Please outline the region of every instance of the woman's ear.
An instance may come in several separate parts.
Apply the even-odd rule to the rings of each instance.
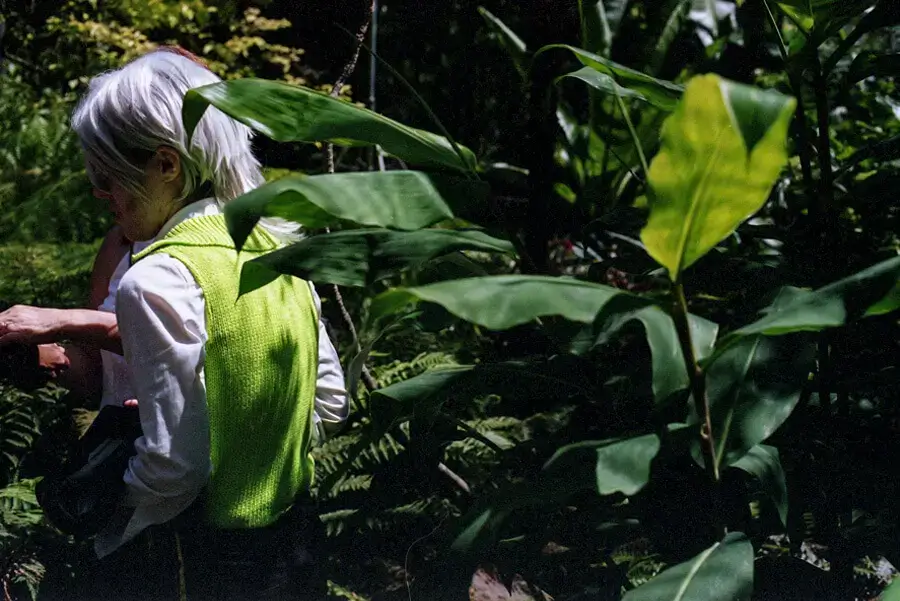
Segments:
[[[180,155],[174,148],[167,146],[160,146],[156,151],[153,160],[163,182],[168,183],[172,182],[178,179],[182,174]]]

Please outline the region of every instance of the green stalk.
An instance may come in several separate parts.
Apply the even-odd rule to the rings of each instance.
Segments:
[[[694,350],[689,324],[687,303],[682,283],[676,282],[673,289],[675,300],[673,311],[673,316],[687,372],[689,377],[691,390],[698,410],[702,410],[702,416],[704,421],[702,437],[704,442],[704,454],[706,458],[706,467],[714,483],[718,484],[721,479],[716,447],[712,426],[711,413],[706,388],[705,376],[698,364]]]
[[[626,122],[630,134],[637,151],[646,177],[649,177],[649,165],[647,160],[639,138],[631,120],[629,112],[618,90],[618,85],[616,84],[614,88],[616,98],[620,109]]]

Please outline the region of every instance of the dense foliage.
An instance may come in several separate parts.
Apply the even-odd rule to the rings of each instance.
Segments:
[[[245,266],[242,289],[264,285],[273,270],[343,287],[353,323],[346,323],[334,302],[325,303],[341,341],[354,410],[346,432],[317,449],[316,492],[329,533],[333,595],[350,598],[499,599],[693,599],[872,598],[885,587],[900,559],[900,519],[892,457],[898,450],[898,207],[891,194],[900,155],[895,69],[900,8],[888,0],[756,1],[592,0],[559,10],[541,0],[530,12],[502,0],[479,7],[449,2],[426,27],[405,2],[384,2],[377,42],[385,60],[383,115],[318,93],[266,65],[281,47],[241,71],[223,49],[194,47],[243,77],[188,93],[185,115],[189,129],[212,104],[290,150],[273,152],[293,171],[229,205],[227,217],[238,245],[263,215],[296,219],[312,230],[309,238]],[[40,580],[42,555],[62,544],[40,522],[23,479],[38,474],[42,446],[29,452],[42,426],[61,420],[51,392],[28,396],[0,393],[0,462],[4,504],[0,579],[17,594]],[[16,29],[37,47],[97,30],[104,34],[92,63],[70,67],[74,73],[131,55],[119,36],[149,30],[161,41],[203,34],[232,51],[245,31],[213,9],[210,24],[175,35],[161,9],[202,11],[200,3],[150,2],[148,12],[122,1],[91,30],[61,15],[53,31]],[[0,182],[6,240],[45,239],[13,213],[28,202],[40,212],[65,198],[24,178],[33,160],[78,174],[78,154],[64,146],[28,142],[30,150]],[[59,299],[43,291],[45,266],[0,293],[11,300],[70,303],[92,246],[65,247]],[[39,139],[53,106],[28,104],[3,139]],[[320,173],[315,144],[344,144],[337,174]],[[105,226],[85,207],[81,237],[55,230],[46,239],[89,241]],[[13,68],[3,76],[24,95],[38,84]],[[421,61],[407,52],[409,41],[422,41]],[[428,35],[431,27],[447,28],[447,40]],[[369,171],[383,151],[387,170]],[[43,246],[31,262],[52,262]],[[36,252],[19,244],[2,252]]]

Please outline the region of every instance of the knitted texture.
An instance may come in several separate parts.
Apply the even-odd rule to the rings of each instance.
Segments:
[[[309,447],[318,362],[318,317],[307,281],[282,275],[260,288],[239,297],[242,268],[247,261],[278,248],[275,240],[257,226],[240,253],[236,251],[222,215],[195,217],[177,224],[167,235],[134,257],[135,262],[153,253],[163,252],[182,262],[195,278],[205,297],[208,340],[205,349],[205,379],[210,428],[212,473],[205,493],[206,521],[219,528],[255,528],[271,524],[292,505],[297,493],[310,485],[313,468]]]

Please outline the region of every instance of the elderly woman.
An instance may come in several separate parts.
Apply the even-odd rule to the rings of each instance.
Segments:
[[[256,229],[238,254],[225,227],[221,205],[263,183],[259,165],[252,152],[250,130],[213,109],[205,113],[189,145],[181,120],[182,99],[188,89],[220,81],[214,74],[190,58],[165,50],[147,54],[122,68],[93,79],[73,118],[97,197],[107,200],[123,235],[136,246],[111,279],[107,309],[114,306],[115,314],[98,311],[46,312],[22,307],[0,315],[0,340],[48,342],[64,335],[105,349],[106,385],[117,389],[115,362],[108,353],[123,350],[128,391],[112,393],[118,402],[132,397],[138,401],[143,432],[124,477],[127,493],[123,504],[94,542],[108,594],[121,598],[166,598],[179,592],[192,599],[316,598],[315,585],[298,581],[309,552],[297,530],[308,517],[299,514],[314,470],[308,452],[317,425],[323,435],[346,419],[347,405],[339,362],[318,315],[319,301],[311,284],[285,276],[250,294],[238,296],[240,265],[277,247],[285,240],[286,224],[266,224]],[[170,541],[174,553],[159,554],[162,540]]]

